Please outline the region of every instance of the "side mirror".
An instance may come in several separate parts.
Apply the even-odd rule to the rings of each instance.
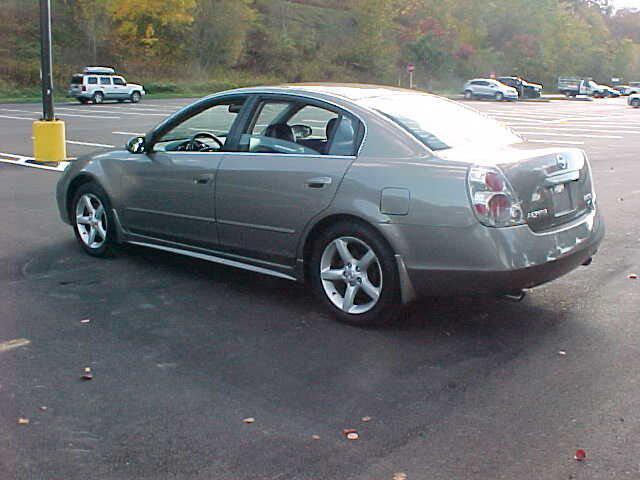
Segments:
[[[131,138],[127,143],[126,146],[127,151],[134,154],[140,154],[146,152],[146,144],[144,135]]]
[[[296,138],[300,138],[302,139],[307,138],[312,135],[313,131],[312,131],[311,127],[310,127],[306,125],[293,125],[291,128]]]

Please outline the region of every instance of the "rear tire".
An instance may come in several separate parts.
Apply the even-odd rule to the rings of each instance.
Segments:
[[[141,96],[140,92],[135,91],[131,94],[130,99],[131,103],[136,103],[140,102],[141,98]]]
[[[339,321],[359,326],[369,326],[391,321],[399,311],[400,301],[399,273],[393,252],[381,235],[368,225],[352,221],[344,221],[335,224],[323,231],[314,243],[310,261],[310,275],[311,285],[314,292]]]
[[[113,246],[116,242],[115,221],[108,196],[101,186],[94,182],[90,182],[80,186],[73,197],[70,209],[70,217],[73,223],[75,236],[83,250],[92,256],[101,257],[109,256],[113,251]]]
[[[631,102],[631,106],[635,108],[640,108],[640,99],[633,99]]]
[[[96,92],[93,96],[93,103],[96,104],[102,104],[104,101],[104,97],[103,93],[99,92]]]

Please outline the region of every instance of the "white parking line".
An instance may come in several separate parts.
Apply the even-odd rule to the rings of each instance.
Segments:
[[[120,135],[135,136],[140,136],[145,134],[143,133],[131,132],[113,131],[112,134]]]
[[[100,147],[107,148],[114,148],[114,145],[85,142],[77,141],[66,140],[66,143],[77,145],[90,146]]]
[[[86,115],[73,114],[63,113],[59,116],[64,117],[79,117],[86,118],[107,119],[119,119],[122,117],[112,116]],[[0,109],[1,110],[7,112],[37,114],[38,112],[28,110],[12,109]]]
[[[578,132],[582,132],[601,133],[605,134],[640,133],[640,129],[621,129],[609,130],[597,128],[564,127],[551,127],[553,126],[546,127],[530,125],[521,125],[509,124],[512,128],[517,129],[548,130],[555,131]]]
[[[168,108],[142,108],[138,107],[118,106],[109,106],[109,108],[115,108],[119,110],[127,111],[131,110],[135,111],[148,112],[171,113],[176,111],[178,109]]]
[[[522,135],[556,136],[565,137],[588,138],[611,139],[622,139],[622,136],[604,135],[579,134],[551,133],[553,132],[518,132]]]
[[[168,115],[161,113],[147,113],[133,112],[125,111],[123,108],[118,111],[112,111],[99,109],[101,113],[112,114],[134,115],[141,116],[160,116],[165,117]],[[73,108],[65,107],[58,107],[57,111],[58,110],[72,111],[87,112],[86,109]]]
[[[4,163],[27,167],[32,168],[44,170],[57,171],[63,171],[69,164],[69,162],[62,162],[55,166],[45,165],[36,163],[32,157],[25,156],[0,152],[0,163]],[[9,158],[2,158],[7,157]]]
[[[10,119],[21,120],[27,120],[32,122],[38,119],[36,118],[32,118],[20,117],[4,115],[0,115],[0,118]]]
[[[560,144],[579,145],[583,145],[586,143],[584,142],[576,141],[554,140],[542,140],[528,139],[527,141],[530,143],[534,143],[555,144]]]

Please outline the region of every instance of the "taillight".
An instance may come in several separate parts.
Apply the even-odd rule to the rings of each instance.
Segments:
[[[468,184],[470,197],[475,215],[482,224],[491,227],[504,227],[517,225],[525,223],[521,204],[502,172],[494,167],[483,167],[478,166],[470,168],[468,176]]]

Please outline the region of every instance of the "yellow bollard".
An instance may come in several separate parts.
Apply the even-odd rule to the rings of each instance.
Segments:
[[[32,129],[33,137],[34,158],[38,162],[62,162],[67,160],[66,150],[65,127],[64,122],[60,120],[46,121],[41,120],[39,121],[34,121]]]

